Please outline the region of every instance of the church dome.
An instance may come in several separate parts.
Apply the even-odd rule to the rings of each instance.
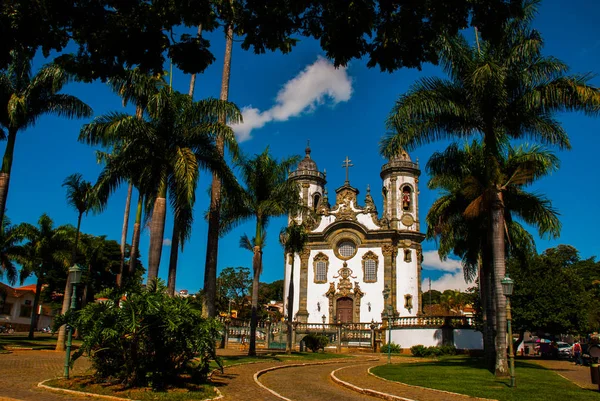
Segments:
[[[310,156],[311,150],[309,146],[307,146],[305,150],[305,157],[298,165],[297,171],[304,170],[318,171],[318,169],[316,163],[312,160]]]

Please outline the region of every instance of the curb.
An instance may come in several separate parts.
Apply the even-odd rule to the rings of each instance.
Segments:
[[[74,390],[53,387],[43,384],[49,381],[55,379],[48,379],[38,383],[37,387],[48,390],[56,392],[60,392],[85,397],[95,397],[115,401],[137,401],[132,399],[105,395]],[[205,399],[205,401],[217,400],[223,398],[223,394],[214,386],[213,389],[217,395],[216,397],[212,398]]]
[[[371,372],[372,367],[373,368],[377,366],[373,366],[368,369],[368,374],[380,380],[386,381],[392,383],[398,383],[408,387],[415,388],[415,389],[431,391],[440,393],[444,394],[448,394],[456,396],[460,396],[475,400],[486,401],[498,401],[494,399],[481,398],[453,392],[426,387],[408,384],[403,382],[394,381],[380,377]]]
[[[330,373],[330,377],[335,383],[347,388],[353,391],[363,394],[380,398],[391,401],[415,401],[415,400],[393,395],[386,393],[380,392],[370,389],[362,388],[340,379],[334,374],[342,369],[346,369],[348,367],[342,367],[335,370]]]
[[[330,364],[348,362],[345,358],[336,360],[312,363],[292,364],[276,366],[264,369],[259,371],[254,374],[254,380],[256,384],[270,393],[276,397],[286,401],[292,401],[267,387],[259,381],[259,377],[269,372],[282,369],[297,367],[326,365]],[[370,359],[366,361],[373,361],[373,359]]]

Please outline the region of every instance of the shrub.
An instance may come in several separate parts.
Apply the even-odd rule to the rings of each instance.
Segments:
[[[324,350],[324,348],[328,345],[329,341],[328,337],[322,335],[312,334],[312,333],[305,336],[303,340],[307,348],[311,350],[312,352],[316,352],[320,350]]]
[[[437,357],[447,355],[455,355],[457,351],[455,346],[451,345],[439,346],[440,347],[434,346],[426,347],[422,345],[415,345],[410,348],[412,355],[416,357]]]
[[[164,284],[159,281],[136,293],[128,294],[127,299],[117,303],[120,294],[114,293],[115,297],[111,300],[101,303],[88,304],[84,309],[76,313],[74,325],[83,336],[83,344],[74,355],[73,361],[85,353],[89,355],[92,364],[96,371],[96,376],[104,380],[116,380],[130,386],[151,386],[155,388],[163,388],[167,385],[174,382],[185,372],[200,380],[206,380],[211,359],[220,363],[216,356],[214,339],[219,337],[220,324],[215,319],[204,319],[196,305],[187,298],[166,296]],[[196,357],[200,360],[192,363]]]
[[[381,353],[385,353],[387,354],[388,352],[396,354],[398,354],[402,352],[399,344],[392,343],[390,344],[386,344],[384,345],[380,348],[381,352]]]

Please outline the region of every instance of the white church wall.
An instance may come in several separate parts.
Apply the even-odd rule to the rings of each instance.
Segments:
[[[332,277],[338,274],[338,270],[342,267],[342,262],[338,259],[336,257],[333,250],[311,250],[308,265],[308,277],[307,300],[307,309],[309,313],[308,319],[308,323],[322,323],[322,314],[326,315],[327,322],[329,322],[329,301],[325,294],[328,291],[330,282],[336,280]],[[314,272],[313,259],[318,253],[322,253],[326,255],[329,261],[327,275],[327,279],[326,283],[314,283]],[[321,308],[320,313],[318,310],[317,303],[319,303]]]
[[[380,227],[375,224],[370,214],[369,214],[362,213],[357,215],[357,219],[359,223],[366,227],[368,229],[372,230],[376,230],[380,228]]]
[[[414,345],[433,346],[440,346],[443,344],[442,333],[442,329],[438,328],[392,328],[392,343],[399,344],[402,349],[408,349]],[[482,334],[472,329],[453,329],[454,344],[457,349],[468,350],[483,350],[483,341]],[[389,335],[389,331],[386,329],[385,336],[387,342]]]
[[[397,257],[396,258],[396,271],[397,305],[397,309],[400,313],[400,316],[416,316],[418,312],[418,289],[417,258],[415,249],[411,249],[412,255],[411,262],[404,262],[404,252],[403,248],[399,248]],[[405,297],[406,293],[412,295],[412,308],[410,311],[404,307],[405,305]]]
[[[311,232],[317,233],[322,232],[330,225],[334,222],[335,222],[336,218],[334,215],[330,215],[326,216],[322,216],[321,219],[319,226]]]
[[[296,254],[294,258],[294,288],[293,313],[296,314],[299,309],[300,278],[300,270],[301,264],[300,257]],[[289,282],[291,267],[291,265],[286,261],[284,281],[284,298],[283,302],[284,306],[284,315],[288,314],[287,313],[288,296],[289,288]]]
[[[357,277],[354,281],[358,281],[362,292],[365,294],[361,300],[360,322],[364,323],[373,321],[381,321],[381,313],[384,308],[383,295],[384,283],[384,268],[383,255],[380,248],[359,248],[356,255],[348,262],[352,262],[349,266]],[[377,281],[374,283],[368,283],[364,282],[364,274],[362,266],[362,258],[369,250],[378,256]],[[369,302],[372,309],[369,312]]]

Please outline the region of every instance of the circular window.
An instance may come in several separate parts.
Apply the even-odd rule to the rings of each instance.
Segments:
[[[353,257],[355,255],[356,251],[356,246],[354,242],[347,240],[342,240],[338,245],[338,253],[342,259],[349,259]]]

